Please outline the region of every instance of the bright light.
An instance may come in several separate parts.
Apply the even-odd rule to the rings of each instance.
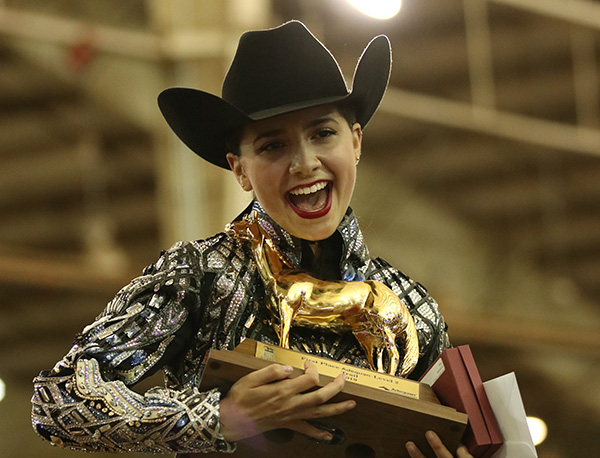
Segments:
[[[348,2],[363,13],[372,17],[379,19],[388,19],[396,15],[401,9],[402,0],[348,0]]]
[[[1,378],[0,380],[0,400],[1,402],[5,395],[5,384],[3,380]]]
[[[547,427],[544,421],[539,418],[535,417],[527,417],[527,422],[530,432],[533,441],[536,446],[543,442],[547,436],[547,431],[548,433]]]

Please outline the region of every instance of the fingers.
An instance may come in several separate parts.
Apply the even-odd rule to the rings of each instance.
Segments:
[[[468,449],[463,445],[462,445],[458,448],[457,453],[457,457],[460,458],[474,458],[468,451]]]
[[[331,382],[317,390],[302,394],[302,401],[304,405],[320,405],[324,404],[336,395],[342,391],[345,384],[345,374],[340,374]]]
[[[330,441],[334,437],[327,431],[325,431],[305,421],[299,420],[301,421],[291,422],[288,426],[288,428],[319,440]]]
[[[285,379],[290,376],[293,371],[292,367],[286,365],[272,364],[264,368],[254,371],[243,377],[239,381],[249,388],[259,387],[274,382]],[[305,374],[294,378],[293,382],[289,383],[290,389],[299,393],[305,391],[318,385],[319,379],[318,369],[312,361],[305,360]]]
[[[305,373],[288,381],[287,382],[291,389],[298,393],[300,393],[315,387],[319,384],[319,376],[317,366],[313,362],[306,360],[304,364],[305,369]]]
[[[351,400],[335,403],[328,403],[334,396],[342,391],[345,383],[345,377],[342,373],[331,382],[324,386],[308,392],[306,390],[313,388],[318,384],[318,372],[315,364],[311,362],[305,362],[305,374],[293,378],[284,380],[268,387],[264,387],[264,390],[278,390],[277,399],[278,418],[287,423],[338,415],[350,410],[356,406],[356,402]],[[273,394],[265,396],[272,399]],[[311,432],[304,433],[314,437]],[[317,431],[309,427],[309,431]],[[276,389],[275,385],[281,387]]]
[[[258,387],[287,378],[293,371],[292,367],[278,364],[272,364],[268,366],[254,371],[239,379],[236,383],[245,385],[250,388]]]
[[[318,386],[319,384],[319,374],[316,364],[310,361],[306,360],[304,364],[305,370],[304,374],[285,380],[282,384],[290,395],[304,393]],[[346,379],[338,377],[336,379],[318,390],[308,393],[303,397],[306,402],[314,402],[321,403],[325,402],[342,390]]]
[[[424,456],[412,441],[410,441],[405,444],[405,447],[408,453],[411,458],[425,458]]]
[[[331,440],[320,429],[303,421],[342,414],[355,407],[356,402],[352,400],[328,404],[327,402],[344,388],[345,377],[341,374],[325,386],[313,390],[319,384],[319,376],[316,364],[306,361],[304,374],[291,378],[292,368],[275,364],[251,373],[239,379],[231,388],[225,398],[221,400],[221,426],[228,438],[242,439],[263,431],[280,428],[290,428],[320,440]]]
[[[427,440],[429,444],[433,450],[437,458],[453,458],[453,456],[444,445],[438,435],[432,431],[427,431],[425,435]]]
[[[432,431],[427,431],[425,436],[431,448],[434,452],[437,458],[453,458],[454,456],[444,445],[438,435]],[[411,458],[425,458],[421,452],[413,442],[409,441],[405,445],[408,453]],[[464,446],[460,446],[457,451],[457,457],[460,458],[474,458],[473,457]]]
[[[356,406],[356,402],[353,400],[349,400],[343,402],[331,404],[324,404],[312,407],[304,411],[301,418],[310,419],[314,419],[333,416],[339,415],[351,410]]]

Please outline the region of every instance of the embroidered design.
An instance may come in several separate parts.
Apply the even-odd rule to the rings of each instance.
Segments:
[[[275,344],[277,337],[270,324],[265,305],[265,291],[248,248],[222,233],[208,239],[189,243],[179,242],[160,256],[158,260],[118,293],[94,323],[84,329],[67,355],[49,372],[43,372],[34,381],[35,388],[32,403],[33,428],[43,437],[55,444],[83,450],[165,452],[231,451],[235,448],[218,434],[220,392],[199,393],[196,388],[202,375],[206,354],[211,347],[233,349],[245,336]],[[389,286],[407,306],[413,317],[419,336],[420,358],[414,375],[426,368],[449,343],[442,318],[435,302],[422,287],[380,259],[371,259],[354,215],[349,210],[338,229],[342,237],[343,249],[339,267],[341,274],[354,272],[354,278],[375,279]],[[364,352],[351,333],[339,335],[317,330],[299,328],[290,334],[290,348],[369,368]],[[302,253],[301,242],[273,222],[256,201],[252,207],[290,263],[300,265]],[[141,397],[128,388],[158,366],[166,375],[167,387],[155,388]],[[95,390],[93,395],[77,391],[76,370],[84,371],[82,386]],[[152,422],[144,421],[146,411],[152,412]],[[168,351],[177,344],[181,346],[178,354]],[[98,397],[103,389],[113,398]]]

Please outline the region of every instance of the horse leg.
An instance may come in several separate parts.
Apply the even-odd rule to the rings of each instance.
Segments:
[[[367,331],[356,331],[352,332],[358,341],[362,346],[364,350],[369,364],[373,370],[377,370],[377,366],[376,366],[373,358],[374,350],[378,346],[377,341],[380,339]]]
[[[295,314],[295,310],[288,302],[286,298],[282,298],[279,303],[280,329],[280,342],[279,346],[285,348],[289,348],[289,336],[292,322]]]
[[[384,344],[387,348],[388,357],[389,357],[388,373],[395,376],[400,360],[400,355],[397,347],[395,343],[395,334],[388,328],[383,329],[387,337],[384,340]]]
[[[382,339],[379,344],[377,348],[377,371],[382,373],[385,372],[384,370],[383,353],[387,346],[387,343]]]
[[[393,341],[388,340],[390,337],[380,337],[379,340],[379,344],[377,347],[377,371],[382,373],[386,373],[384,359],[384,354],[387,353],[388,357],[388,368],[387,373],[394,376],[398,367],[400,356],[397,348]]]

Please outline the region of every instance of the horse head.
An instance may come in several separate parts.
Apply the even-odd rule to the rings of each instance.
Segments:
[[[227,224],[225,228],[225,233],[231,237],[247,241],[251,241],[259,243],[264,239],[264,234],[258,221],[257,212],[254,210],[248,214],[241,220]]]

